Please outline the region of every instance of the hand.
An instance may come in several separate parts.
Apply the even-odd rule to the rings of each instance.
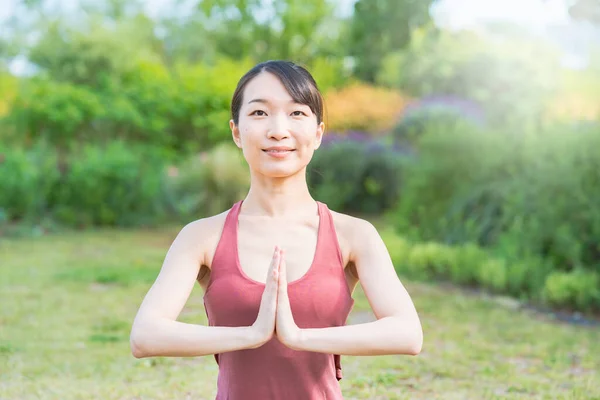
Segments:
[[[258,343],[255,347],[260,347],[271,339],[275,332],[275,325],[277,306],[278,284],[281,254],[279,247],[276,246],[271,263],[269,268],[265,286],[262,296],[258,316],[252,327],[257,336]]]
[[[289,299],[288,294],[288,288],[286,272],[285,252],[282,249],[279,268],[279,276],[277,300],[276,321],[276,334],[280,342],[292,349],[296,349],[300,339],[301,331],[294,321]]]

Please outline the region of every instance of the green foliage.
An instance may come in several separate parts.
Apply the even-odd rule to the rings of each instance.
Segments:
[[[37,78],[24,82],[9,116],[23,142],[43,138],[62,149],[67,148],[71,142],[103,144],[116,139],[163,148],[167,151],[186,153],[205,149],[230,138],[228,123],[230,117],[229,102],[237,80],[249,67],[248,63],[221,60],[213,66],[196,66],[180,65],[172,72],[160,63],[146,61],[138,63],[133,70],[127,73],[119,90],[114,89],[94,90],[86,86],[42,78]]]
[[[404,173],[403,195],[396,212],[396,228],[416,239],[454,244],[471,243],[488,248],[506,262],[488,263],[476,280],[494,289],[539,298],[548,274],[554,271],[568,271],[582,269],[591,272],[599,272],[600,258],[597,243],[600,236],[600,217],[594,199],[600,198],[600,158],[597,150],[600,146],[600,130],[598,126],[581,127],[557,126],[542,132],[520,132],[513,134],[471,130],[459,131],[439,129],[426,132],[418,143],[418,161],[408,164]],[[473,277],[467,275],[455,281],[467,282]]]
[[[179,165],[171,169],[171,175],[167,189],[170,206],[179,217],[183,220],[195,219],[217,214],[226,210],[234,203],[245,197],[249,188],[249,173],[247,165],[240,150],[232,144],[224,143],[217,146],[209,152],[202,153],[191,157]]]
[[[140,18],[116,24],[112,26],[92,17],[87,30],[83,30],[78,27],[67,25],[61,20],[55,22],[45,29],[44,35],[29,52],[29,59],[51,78],[61,82],[67,82],[96,88],[117,87],[122,83],[123,77],[132,72],[140,60],[156,60],[159,56],[152,50],[153,35],[152,31],[153,27],[149,19]]]
[[[340,88],[347,84],[350,80],[350,71],[344,67],[343,61],[334,57],[316,57],[307,67],[313,76],[321,92],[325,94],[330,90]]]
[[[411,39],[412,30],[419,26],[426,24],[430,19],[429,8],[433,1],[389,0],[378,1],[366,0],[358,0],[355,4],[352,18],[349,38],[350,54],[356,58],[356,75],[364,81],[374,83],[380,70],[382,61],[387,54],[401,49],[408,45]]]
[[[63,148],[76,139],[82,130],[89,128],[93,120],[101,117],[105,111],[102,101],[97,94],[87,88],[45,79],[34,79],[22,85],[9,116],[14,123],[18,133],[25,141],[42,139],[59,147]]]
[[[63,175],[59,184],[52,194],[52,210],[54,218],[62,224],[79,227],[98,226],[128,226],[153,223],[162,219],[165,215],[163,200],[164,165],[160,156],[154,152],[139,148],[132,148],[121,142],[112,142],[102,147],[86,145],[71,153],[67,161],[67,169]]]
[[[335,29],[336,25],[330,22],[335,19],[331,3],[325,0],[278,0],[271,2],[265,2],[261,0],[206,0],[199,3],[199,10],[206,26],[210,40],[214,42],[217,53],[232,58],[244,58],[249,57],[256,61],[270,59],[292,59],[302,62],[310,62],[318,54],[321,47],[326,46],[326,42],[331,40],[331,35],[335,36],[339,34]],[[234,23],[237,29],[230,29]]]
[[[392,130],[392,134],[396,143],[404,145],[418,145],[419,138],[430,130],[438,131],[447,130],[451,132],[458,131],[467,131],[477,127],[482,122],[478,118],[468,114],[463,110],[447,101],[442,100],[438,102],[425,100],[412,105],[406,108],[402,116]]]
[[[17,88],[17,81],[16,77],[8,73],[3,72],[0,66],[0,119],[6,115],[16,94]]]
[[[549,275],[546,281],[543,294],[546,300],[552,305],[557,306],[568,307],[584,311],[596,310],[600,309],[600,275],[596,272],[577,270],[568,273],[560,272],[556,272]]]
[[[600,276],[597,272],[581,270],[569,272],[551,272],[547,265],[533,258],[511,261],[504,255],[498,254],[469,243],[461,245],[451,246],[436,242],[412,242],[387,229],[380,232],[388,248],[397,273],[401,276],[420,281],[446,281],[468,286],[477,286],[496,293],[507,293],[514,296],[555,307],[568,308],[587,312],[600,310]]]
[[[16,147],[0,146],[0,221],[23,220],[38,220],[43,217],[49,207],[48,200],[50,194],[57,184],[59,179],[59,171],[57,167],[57,155],[49,147],[40,144],[29,150]]]
[[[400,177],[402,166],[402,160],[400,156],[392,151],[374,143],[343,139],[338,142],[324,145],[315,153],[309,166],[307,176],[310,188],[315,198],[326,203],[333,209],[340,211],[370,213],[380,213],[395,204],[400,192]]]

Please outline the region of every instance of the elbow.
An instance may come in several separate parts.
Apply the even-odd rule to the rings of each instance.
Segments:
[[[132,355],[136,358],[139,359],[146,357],[148,357],[148,354],[140,344],[139,340],[135,338],[131,337],[130,340],[130,347]]]
[[[416,356],[420,354],[422,349],[422,341],[416,342],[416,341],[407,349],[407,353],[405,354],[412,356]]]
[[[149,357],[153,355],[150,350],[148,344],[148,340],[147,335],[143,334],[144,330],[138,326],[134,325],[131,331],[130,338],[130,349],[133,356],[138,359]]]
[[[408,349],[408,355],[415,356],[419,355],[421,353],[423,344],[423,333],[421,328],[420,326],[416,329],[415,330],[415,334]]]
[[[411,323],[412,327],[408,330],[403,330],[403,334],[398,335],[398,354],[416,356],[420,354],[422,350],[423,342],[423,332],[420,323],[412,324]],[[400,325],[407,326],[406,322]]]

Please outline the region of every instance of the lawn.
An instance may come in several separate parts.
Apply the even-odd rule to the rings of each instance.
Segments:
[[[134,359],[129,352],[128,336],[131,323],[143,296],[159,270],[163,257],[176,233],[176,229],[154,230],[105,230],[93,232],[60,234],[35,239],[3,240],[0,246],[0,399],[214,399],[217,367],[213,357]],[[567,325],[535,312],[522,309],[515,302],[478,294],[470,294],[451,287],[406,282],[422,319],[425,338],[424,348],[419,356],[342,357],[345,378],[340,383],[347,399],[600,399],[600,327]],[[196,287],[180,319],[187,322],[206,323],[201,289]],[[358,288],[355,293],[356,303],[349,323],[358,323],[372,319],[367,300]]]

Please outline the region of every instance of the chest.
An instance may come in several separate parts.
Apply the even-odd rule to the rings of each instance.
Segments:
[[[265,282],[275,246],[279,246],[285,250],[288,282],[292,282],[302,278],[310,269],[315,257],[319,240],[319,219],[316,217],[312,219],[300,221],[296,220],[256,220],[240,218],[238,224],[237,245],[239,266],[247,277],[258,282]]]

